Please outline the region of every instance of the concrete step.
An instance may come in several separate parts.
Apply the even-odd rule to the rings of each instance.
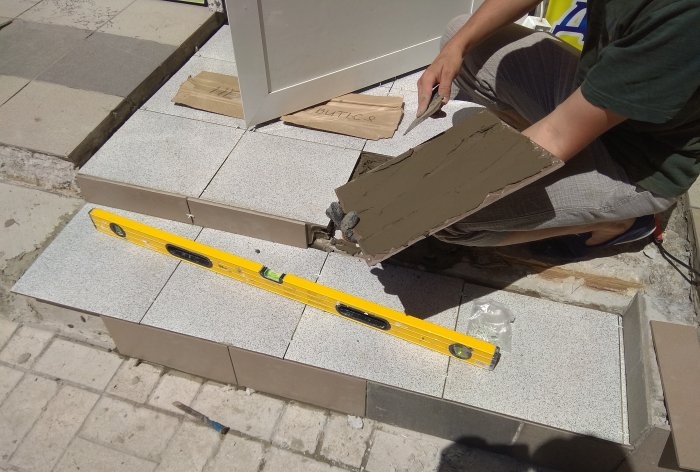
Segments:
[[[303,249],[108,208],[116,213],[310,279],[463,332],[472,300],[485,296],[505,304],[515,312],[512,347],[493,372],[482,370],[343,319],[97,232],[87,214],[94,205],[88,204],[80,211],[14,286],[13,291],[45,302],[102,318],[122,353],[210,378],[345,412],[377,419],[446,438],[479,437],[491,444],[525,443],[558,434],[593,441],[602,448],[627,444],[625,371],[622,367],[620,318],[616,315],[464,283],[462,280],[385,264],[369,269],[363,261],[340,254]]]
[[[0,51],[0,119],[3,123],[0,133],[0,176],[6,179],[69,195],[78,194],[73,182],[77,166],[82,165],[131,114],[219,28],[225,18],[200,6],[162,2],[118,0],[107,7],[96,2],[84,2],[68,9],[59,7],[53,2],[35,2],[15,11],[18,16],[1,33],[4,47]]]
[[[80,171],[77,180],[84,199],[96,203],[297,246],[305,247],[313,240],[311,233],[314,226],[327,226],[325,208],[335,198],[334,189],[347,182],[363,149],[395,156],[451,127],[454,120],[468,115],[476,106],[463,102],[447,104],[443,118],[428,121],[405,137],[403,131],[414,117],[417,106],[417,94],[411,87],[417,78],[392,80],[361,92],[382,95],[390,93],[403,96],[405,101],[405,116],[394,138],[375,142],[357,138],[284,124],[279,121],[260,126],[253,130],[244,130],[244,121],[173,104],[171,99],[188,76],[207,71],[237,75],[229,26],[224,26],[120,129],[105,144]]]

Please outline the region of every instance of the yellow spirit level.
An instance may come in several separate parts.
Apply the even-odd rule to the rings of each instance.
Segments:
[[[500,349],[491,343],[451,330],[293,275],[276,272],[261,264],[140,223],[96,208],[90,211],[90,216],[97,230],[110,235],[128,240],[133,243],[211,270],[215,272],[328,312],[363,324],[440,353],[452,356],[479,367],[493,370],[500,359]]]

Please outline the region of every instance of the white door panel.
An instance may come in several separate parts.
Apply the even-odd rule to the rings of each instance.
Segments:
[[[246,125],[252,126],[421,67],[429,64],[438,52],[440,38],[448,21],[453,17],[471,10],[472,0],[227,0],[227,9],[236,58]]]

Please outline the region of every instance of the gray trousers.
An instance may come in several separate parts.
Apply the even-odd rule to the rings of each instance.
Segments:
[[[661,212],[672,206],[675,200],[657,196],[630,182],[624,170],[611,158],[602,142],[598,139],[558,170],[438,232],[434,235],[443,241],[473,246],[497,246],[510,232],[579,225],[627,219]],[[574,78],[578,60],[578,51],[546,33],[536,32],[514,24],[501,29],[469,52],[453,85],[459,89],[460,95],[491,110],[506,122],[521,130],[550,113],[574,91]],[[443,46],[468,18],[467,14],[451,21],[443,38]]]

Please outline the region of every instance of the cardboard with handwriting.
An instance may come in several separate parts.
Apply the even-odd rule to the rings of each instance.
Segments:
[[[283,122],[367,139],[376,140],[393,136],[403,115],[403,98],[396,96],[378,96],[358,94],[348,94],[333,99],[326,103],[319,105],[282,117]]]
[[[194,77],[190,76],[181,86],[172,101],[179,104],[206,111],[238,118],[244,118],[238,77],[205,71],[204,71]]]

